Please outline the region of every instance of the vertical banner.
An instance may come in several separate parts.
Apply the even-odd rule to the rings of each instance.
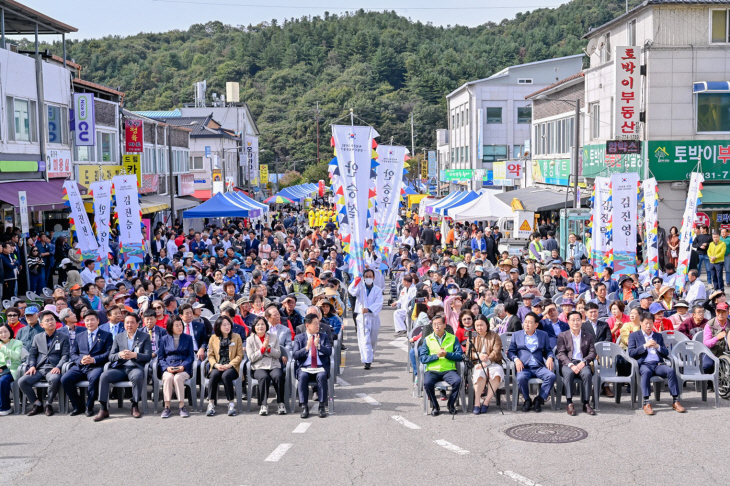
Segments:
[[[436,151],[428,151],[428,178],[431,179],[437,177],[438,174],[437,157]]]
[[[615,59],[615,97],[614,132],[617,137],[639,135],[641,81],[640,73],[641,67],[639,57],[641,49],[635,46],[621,46],[616,48]]]
[[[691,246],[696,235],[696,214],[698,207],[701,203],[701,194],[704,178],[702,173],[692,172],[687,197],[687,203],[683,217],[680,233],[679,253],[677,269],[676,290],[683,290],[688,269],[691,252]]]
[[[373,200],[376,195],[374,180],[377,175],[376,170],[379,164],[372,158],[376,155],[373,149],[374,138],[380,135],[372,127],[366,126],[347,126],[333,125],[332,128],[339,171],[342,182],[345,217],[350,226],[350,248],[348,265],[350,274],[355,278],[361,277],[364,270],[364,250],[367,237],[372,233],[372,224],[368,221],[373,217],[374,205]]]
[[[611,197],[611,179],[604,177],[595,177],[594,190],[592,203],[591,222],[592,232],[591,257],[593,266],[598,273],[602,272],[606,265],[610,263],[608,258],[610,245],[611,233],[612,200]]]
[[[63,185],[71,211],[71,230],[75,232],[78,242],[78,247],[82,254],[95,253],[98,249],[97,241],[94,235],[78,189],[78,184],[74,181],[65,181]],[[96,254],[93,258],[96,259]]]
[[[396,224],[403,183],[403,177],[405,162],[406,148],[402,146],[379,145],[376,150],[378,163],[376,183],[377,193],[375,198],[376,202],[375,227],[375,245],[382,255],[383,261],[390,265],[393,254],[393,248],[397,231]]]
[[[111,202],[112,181],[105,180],[90,183],[90,194],[93,195],[93,204],[95,217],[96,233],[99,245],[98,252],[100,264],[98,269],[102,271],[102,275],[107,276],[106,270],[108,266],[110,249],[109,244],[110,234]]]
[[[130,119],[125,119],[125,150],[129,153],[139,153],[143,152],[144,139],[143,124],[142,120]]]
[[[89,93],[74,93],[74,128],[75,146],[95,146],[95,122],[94,99],[94,95]]]
[[[477,124],[477,166],[479,166],[479,162],[483,161],[483,110],[478,108],[477,113],[478,117]]]
[[[617,278],[621,275],[636,273],[637,223],[638,216],[637,199],[637,193],[639,178],[638,173],[621,173],[611,175],[612,197],[613,204],[612,213],[612,241],[611,245],[613,258],[613,266],[614,274]]]
[[[646,243],[646,267],[652,279],[659,275],[658,252],[658,196],[657,183],[655,177],[642,182],[643,192],[643,201],[644,227]]]
[[[120,255],[125,267],[136,268],[143,263],[145,255],[141,225],[141,211],[138,194],[137,179],[135,175],[119,175],[112,178],[116,201],[116,209],[119,231]]]
[[[248,180],[253,179],[255,166],[258,164],[258,153],[259,149],[258,144],[258,137],[246,135],[245,137],[244,144],[245,157],[241,157],[241,163],[245,165],[246,169],[244,172]]]

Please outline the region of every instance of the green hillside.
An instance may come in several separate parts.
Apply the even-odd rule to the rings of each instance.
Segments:
[[[625,0],[575,0],[556,9],[542,9],[520,14],[513,18],[472,28],[456,26],[438,27],[413,21],[393,13],[376,13],[360,11],[340,16],[309,17],[245,26],[233,26],[218,22],[192,25],[188,30],[68,42],[68,55],[83,66],[82,78],[125,91],[124,107],[135,110],[170,109],[192,100],[194,82],[206,79],[209,92],[225,93],[225,81],[241,82],[241,100],[249,104],[261,132],[261,163],[270,163],[277,157],[297,161],[297,171],[316,160],[315,104],[319,101],[322,161],[330,159],[329,123],[354,109],[361,118],[378,129],[382,139],[410,146],[410,113],[415,115],[417,149],[435,148],[434,129],[446,127],[445,95],[466,81],[486,77],[509,65],[580,53],[585,43],[579,38],[589,30],[625,12]],[[60,44],[50,48],[60,54]],[[630,0],[631,7],[640,1]],[[279,168],[291,167],[287,162]]]

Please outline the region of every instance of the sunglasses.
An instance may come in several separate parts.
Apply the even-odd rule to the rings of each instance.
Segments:
[[[11,313],[12,314],[7,314],[7,316],[8,318],[13,317],[19,317],[19,314]]]

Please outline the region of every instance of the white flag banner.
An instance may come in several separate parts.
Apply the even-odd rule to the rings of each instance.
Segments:
[[[121,249],[121,253],[125,266],[135,268],[143,263],[145,255],[141,225],[141,213],[136,175],[116,175],[112,180],[115,193],[116,207],[119,229],[119,241]]]
[[[685,281],[688,270],[691,253],[691,247],[696,235],[696,214],[698,207],[701,203],[701,192],[704,179],[702,173],[692,172],[687,197],[687,202],[683,216],[680,234],[679,251],[677,270],[676,288],[678,291],[684,288]]]
[[[98,244],[94,234],[79,191],[77,182],[66,180],[63,185],[67,195],[71,211],[71,216],[75,230],[79,248],[83,254],[96,252],[98,248]]]
[[[376,149],[378,156],[378,161],[376,184],[376,203],[375,226],[376,235],[375,240],[376,247],[380,252],[384,261],[390,264],[393,253],[393,248],[397,231],[396,225],[403,183],[403,173],[405,161],[406,148],[402,146],[379,145]]]
[[[615,276],[636,274],[637,222],[638,216],[637,197],[639,178],[638,173],[620,173],[611,175],[612,197],[613,206],[612,211],[612,242],[611,242],[613,270]]]
[[[110,251],[109,242],[110,223],[111,213],[111,199],[112,181],[108,180],[98,181],[90,183],[90,191],[93,196],[94,211],[96,224],[96,231],[99,244],[99,256],[103,264],[104,260],[108,259],[108,255]]]
[[[646,237],[646,268],[649,270],[651,279],[659,275],[658,250],[658,192],[656,178],[651,178],[642,182],[643,191],[644,197],[643,201],[644,219],[644,229]]]
[[[373,159],[374,152],[372,148],[374,138],[380,136],[374,128],[366,126],[348,126],[332,125],[339,175],[342,182],[344,201],[345,219],[350,226],[349,272],[354,278],[361,277],[364,269],[364,251],[367,235],[373,232],[368,221],[372,216],[371,211],[374,207],[373,199],[375,195],[374,184],[376,163]]]
[[[612,211],[611,190],[611,182],[610,178],[604,177],[595,177],[593,203],[591,216],[592,224],[592,241],[591,256],[595,270],[600,273],[609,262],[608,255],[608,250],[610,246],[610,232]]]

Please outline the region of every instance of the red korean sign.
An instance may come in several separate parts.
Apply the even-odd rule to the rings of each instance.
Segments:
[[[642,48],[635,46],[620,46],[616,48],[615,61],[615,95],[614,132],[617,138],[638,138],[640,117],[641,71],[640,54]]]
[[[125,144],[127,153],[139,153],[143,152],[144,139],[143,130],[143,123],[141,120],[129,119],[125,119]]]

